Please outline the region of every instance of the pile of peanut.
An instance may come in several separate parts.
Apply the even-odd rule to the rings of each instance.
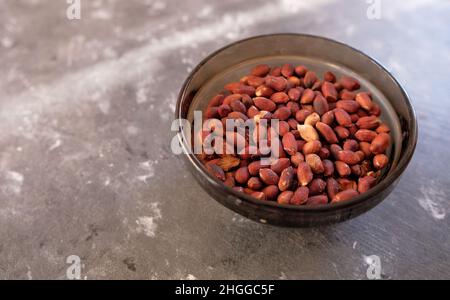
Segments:
[[[209,172],[232,188],[264,201],[276,201],[281,204],[304,205],[321,205],[346,201],[367,191],[375,185],[382,169],[388,165],[389,161],[386,152],[390,144],[389,127],[380,121],[381,109],[372,99],[369,92],[358,92],[361,84],[355,79],[346,75],[338,79],[332,72],[326,72],[321,81],[314,71],[309,70],[304,66],[286,64],[280,67],[270,67],[266,65],[259,65],[253,68],[248,76],[242,77],[240,81],[227,84],[224,91],[212,98],[204,114],[206,118],[218,119],[223,123],[230,118],[243,120],[254,119],[279,120],[279,129],[277,133],[281,142],[281,151],[279,157],[268,165],[261,165],[259,155],[199,155]],[[238,137],[248,143],[250,137],[247,135]],[[267,138],[270,144],[270,136],[274,132],[267,132]]]

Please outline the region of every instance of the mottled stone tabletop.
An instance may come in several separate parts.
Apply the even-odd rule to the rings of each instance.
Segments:
[[[0,0],[0,279],[64,279],[78,256],[81,264],[81,279],[366,279],[370,258],[379,257],[382,279],[450,278],[450,182],[448,169],[450,158],[450,18],[450,1],[364,1],[230,0],[225,1],[81,0],[81,20],[68,20],[67,1],[41,0]],[[210,52],[238,39],[272,32],[300,32],[326,36],[349,44],[376,58],[394,74],[410,94],[419,118],[420,138],[414,158],[395,190],[382,204],[358,218],[337,225],[311,229],[286,229],[260,224],[244,219],[218,204],[200,188],[177,157],[170,152],[171,126],[177,94],[183,81],[196,64]]]

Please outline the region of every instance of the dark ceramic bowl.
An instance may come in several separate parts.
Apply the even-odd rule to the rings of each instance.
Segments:
[[[388,152],[390,163],[376,186],[367,192],[349,201],[337,204],[316,207],[281,205],[276,202],[260,201],[229,188],[208,173],[202,163],[192,154],[182,155],[193,175],[199,183],[214,199],[235,212],[256,221],[275,225],[305,227],[340,222],[357,216],[369,210],[385,199],[394,188],[411,159],[417,142],[417,123],[414,110],[405,91],[391,74],[378,62],[361,52],[345,44],[321,37],[301,34],[273,34],[255,37],[236,42],[217,51],[206,58],[194,69],[185,82],[179,94],[176,112],[176,119],[187,119],[192,123],[194,110],[204,110],[210,98],[222,90],[226,83],[239,80],[243,75],[248,74],[251,68],[258,64],[280,65],[285,63],[302,64],[315,71],[321,78],[325,70],[332,70],[338,77],[345,74],[357,78],[361,83],[361,90],[367,90],[371,92],[375,102],[379,104],[382,110],[382,120],[390,126],[393,143]],[[185,143],[187,136],[185,132],[181,131],[179,137],[183,147],[189,149]]]

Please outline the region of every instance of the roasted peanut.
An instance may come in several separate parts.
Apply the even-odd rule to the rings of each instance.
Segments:
[[[302,205],[306,203],[308,199],[309,195],[309,190],[307,187],[303,186],[300,186],[295,192],[293,196],[290,201],[291,204],[296,205]]]
[[[379,170],[382,169],[387,166],[388,162],[389,162],[388,157],[384,154],[377,154],[373,159],[373,164],[375,168]]]
[[[302,88],[296,87],[298,88],[291,88],[288,92],[288,96],[290,100],[295,101],[299,101],[300,98],[303,92]]]
[[[390,138],[389,134],[385,133],[379,133],[372,141],[370,147],[370,151],[375,154],[381,154],[385,152],[388,147],[390,142]]]
[[[331,203],[339,203],[345,201],[347,201],[359,195],[358,191],[351,189],[347,189],[336,194]]]
[[[332,102],[336,102],[337,100],[338,95],[337,91],[335,87],[331,82],[325,81],[322,85],[322,93],[326,100]]]
[[[322,194],[325,190],[326,186],[326,182],[322,179],[321,178],[317,178],[312,180],[309,186],[309,194],[312,196]]]
[[[302,186],[306,186],[311,182],[313,178],[313,174],[311,169],[309,165],[305,162],[300,162],[297,169],[297,174],[298,180],[301,185]]]
[[[335,133],[330,126],[326,124],[321,122],[317,122],[316,124],[316,128],[329,144],[334,144],[339,142]]]
[[[297,127],[301,137],[306,141],[308,142],[310,141],[319,140],[319,137],[317,131],[310,125],[298,125],[298,127]]]
[[[295,172],[294,168],[290,167],[288,167],[282,171],[278,184],[278,187],[280,191],[285,191],[289,189],[290,189],[293,184],[294,180]]]
[[[271,169],[263,168],[264,169],[260,169],[259,174],[260,177],[263,182],[268,185],[277,185],[279,180],[279,176],[273,171]]]
[[[282,138],[283,149],[290,155],[294,155],[297,151],[297,144],[296,140],[294,136],[291,132],[287,132]]]
[[[344,110],[339,108],[335,108],[334,113],[335,119],[339,125],[346,127],[353,123],[352,122],[350,115]]]
[[[313,105],[315,112],[319,114],[321,116],[325,114],[325,113],[329,111],[329,106],[327,101],[319,92],[315,97],[313,101]]]
[[[341,161],[336,161],[335,164],[336,169],[339,175],[343,177],[349,176],[351,174],[351,170],[349,166],[345,163]]]
[[[266,76],[270,71],[270,67],[269,66],[265,64],[260,64],[262,65],[258,65],[251,70],[251,75],[262,77]]]
[[[259,189],[263,188],[263,183],[260,179],[259,177],[252,177],[248,180],[247,185],[250,189],[257,191],[255,190],[261,190]]]
[[[309,154],[305,156],[305,160],[306,162],[310,167],[314,174],[320,174],[324,172],[324,167],[322,162],[320,158],[317,154]]]
[[[359,178],[358,185],[358,192],[360,193],[364,193],[368,191],[369,189],[373,187],[376,182],[376,178],[375,178],[371,176],[367,176]]]
[[[272,162],[271,166],[270,164],[270,169],[276,173],[276,174],[280,175],[283,170],[290,166],[290,159],[288,158],[280,158]]]
[[[248,167],[242,167],[238,169],[235,174],[235,178],[236,182],[237,182],[241,184],[245,184],[249,180],[250,176],[248,169]]]
[[[294,192],[290,191],[285,191],[281,192],[277,199],[277,202],[280,204],[290,204],[290,202],[294,194]]]
[[[318,78],[315,72],[311,71],[307,71],[304,78],[304,83],[305,87],[309,88],[313,86],[314,84],[318,79]]]
[[[263,111],[267,111],[272,112],[276,110],[276,105],[272,100],[262,97],[257,97],[253,99],[255,106],[259,109]]]
[[[302,104],[308,104],[312,103],[315,97],[315,94],[313,90],[311,89],[305,89],[301,97],[300,102]]]
[[[349,76],[343,76],[340,80],[339,82],[343,88],[347,90],[352,91],[356,90],[360,88],[360,82],[355,79]]]
[[[302,151],[304,155],[313,154],[315,154],[319,152],[322,146],[321,142],[317,140],[313,140],[313,141],[308,142],[303,146]]]
[[[277,186],[275,185],[270,185],[266,187],[261,191],[266,195],[267,200],[276,200],[277,197],[279,193],[279,190]]]
[[[308,198],[307,203],[307,205],[316,206],[322,205],[326,205],[328,202],[328,197],[325,195],[316,195],[318,196],[313,196]]]
[[[373,103],[369,94],[364,92],[365,93],[358,93],[355,98],[359,105],[364,109],[368,111],[370,111],[373,107]]]
[[[290,100],[288,95],[286,93],[282,92],[277,92],[273,94],[272,94],[270,98],[271,100],[277,104],[285,104]]]

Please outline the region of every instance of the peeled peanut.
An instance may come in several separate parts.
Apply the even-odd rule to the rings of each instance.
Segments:
[[[306,117],[305,122],[304,120],[304,125],[309,125],[313,127],[317,124],[316,123],[320,121],[320,119],[321,119],[319,114],[315,112],[312,113]]]
[[[308,142],[310,141],[319,140],[319,137],[317,131],[310,125],[298,125],[297,129],[298,129],[299,132],[301,137],[306,141]]]

